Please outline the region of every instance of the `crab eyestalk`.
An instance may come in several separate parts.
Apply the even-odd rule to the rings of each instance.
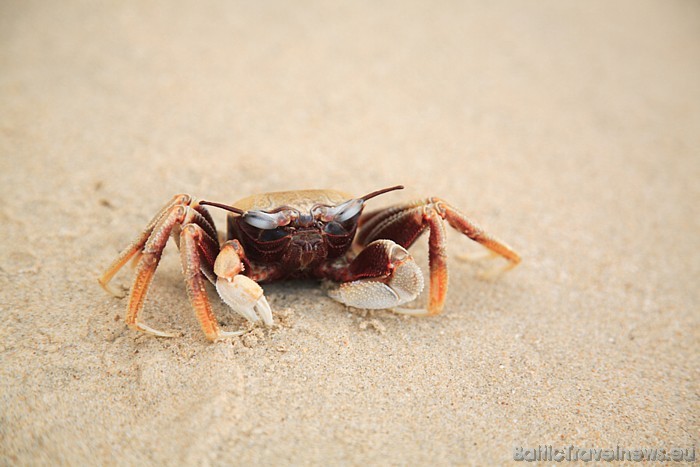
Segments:
[[[403,189],[402,185],[395,186],[375,191],[361,197],[351,199],[334,207],[324,207],[321,215],[321,219],[326,222],[334,221],[337,222],[344,222],[352,218],[361,212],[366,201],[380,195],[391,191]]]

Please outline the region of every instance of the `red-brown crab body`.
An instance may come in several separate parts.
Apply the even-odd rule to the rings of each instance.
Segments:
[[[132,258],[137,269],[128,303],[126,321],[129,327],[166,338],[173,335],[152,328],[139,321],[138,316],[144,305],[146,294],[168,239],[173,236],[179,249],[188,295],[204,332],[211,341],[242,333],[222,331],[213,313],[205,287],[207,280],[215,285],[222,300],[234,310],[250,321],[271,325],[274,316],[259,284],[288,278],[311,277],[330,280],[338,285],[329,291],[330,297],[348,306],[371,309],[385,309],[416,316],[433,315],[442,312],[447,290],[447,270],[444,222],[509,261],[508,270],[518,264],[521,258],[507,245],[489,234],[445,201],[432,197],[363,214],[365,202],[374,197],[404,187],[394,186],[357,198],[336,190],[305,190],[266,193],[243,198],[231,206],[207,201],[199,201],[187,194],[177,195],[159,211],[146,228],[115,260],[98,280],[106,290],[113,276]],[[425,231],[429,231],[429,299],[426,309],[407,309],[400,306],[417,299],[424,286],[423,274],[407,250]],[[229,210],[226,235],[222,244],[206,205]]]
[[[319,277],[318,267],[326,261],[336,259],[346,254],[352,244],[357,225],[357,218],[348,219],[344,224],[351,230],[332,231],[322,217],[323,208],[337,205],[352,198],[350,195],[334,190],[300,190],[268,193],[250,196],[232,204],[243,211],[261,211],[269,213],[278,213],[290,219],[290,224],[269,230],[260,230],[241,220],[241,216],[231,212],[228,216],[229,239],[239,239],[250,262],[262,265],[271,264],[279,264],[279,276],[274,279],[286,277]],[[332,228],[343,228],[343,224]]]

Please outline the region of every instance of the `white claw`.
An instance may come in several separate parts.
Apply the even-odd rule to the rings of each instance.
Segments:
[[[419,268],[412,259],[400,264],[386,283],[378,279],[364,279],[341,284],[337,289],[332,289],[327,293],[330,297],[346,305],[357,308],[370,309],[388,309],[408,303],[416,299],[424,287],[424,282],[422,274]]]
[[[271,325],[273,322],[271,310],[264,296],[263,289],[253,280],[245,276],[239,274],[230,279],[220,277],[217,279],[216,286],[218,292],[223,301],[231,308],[249,321],[255,323],[262,321],[267,325]]]
[[[259,298],[259,299],[255,306],[255,309],[265,325],[270,326],[273,324],[273,320],[272,313],[270,306],[267,301],[264,295]]]
[[[348,306],[366,309],[384,309],[392,307],[401,303],[401,300],[396,292],[387,285],[379,281],[361,280],[341,284],[337,289],[333,289],[328,292],[328,295],[335,300]]]

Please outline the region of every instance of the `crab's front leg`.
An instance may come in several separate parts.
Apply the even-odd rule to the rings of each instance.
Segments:
[[[331,267],[321,273],[324,276],[341,284],[328,292],[330,297],[346,305],[358,308],[369,309],[384,309],[397,307],[415,300],[421,292],[424,286],[423,275],[413,259],[406,249],[391,240],[378,240],[371,243],[349,264],[339,267]]]
[[[238,240],[230,240],[223,245],[214,265],[214,272],[216,276],[216,288],[223,301],[230,307],[249,321],[256,323],[261,321],[266,325],[271,326],[273,322],[271,309],[264,295],[263,289],[251,278],[243,274],[246,267],[250,267],[242,247]]]
[[[487,232],[450,204],[439,198],[433,197],[365,214],[361,219],[358,234],[355,240],[358,246],[370,245],[378,239],[390,239],[407,249],[426,231],[429,231],[428,247],[430,276],[430,289],[427,309],[418,310],[397,308],[392,311],[414,315],[434,315],[441,312],[444,305],[448,284],[445,221],[453,228],[507,260],[509,265],[490,274],[501,273],[516,266],[521,260],[519,255],[508,245]]]
[[[195,276],[191,271],[196,267],[211,270],[213,266],[213,259],[218,251],[218,245],[216,241],[216,231],[208,212],[189,195],[181,194],[174,197],[167,205],[163,207],[131,245],[125,248],[98,280],[105,289],[111,291],[108,284],[113,277],[130,259],[135,258],[136,272],[130,294],[125,321],[129,327],[161,337],[172,337],[173,334],[154,329],[139,320],[139,315],[143,307],[148,290],[168,239],[172,236],[178,240],[178,244],[182,244],[182,238],[186,239],[188,255],[183,254],[183,268],[186,272],[188,288],[201,288],[197,282],[199,276]],[[189,237],[188,234],[197,231],[196,235]],[[207,254],[210,259],[208,264],[206,260]],[[204,257],[204,261],[200,257],[200,252]],[[197,268],[197,274],[202,275]]]
[[[125,321],[129,327],[160,337],[172,337],[173,334],[155,329],[142,322],[139,318],[150,285],[168,239],[172,236],[179,247],[182,265],[188,296],[202,328],[208,339],[212,340],[241,334],[241,332],[228,332],[221,330],[212,309],[204,287],[207,279],[213,283],[225,282],[231,285],[216,285],[219,292],[234,309],[252,321],[259,321],[257,317],[246,312],[251,305],[266,324],[270,324],[272,320],[270,312],[259,285],[246,277],[235,275],[243,270],[243,266],[237,269],[230,266],[234,264],[230,241],[223,245],[221,254],[213,221],[207,210],[189,195],[181,194],[176,196],[158,212],[140,235],[125,249],[118,256],[98,280],[105,289],[114,293],[109,287],[109,282],[122,267],[133,258],[137,272],[130,293]],[[214,271],[221,273],[222,282]]]
[[[187,292],[192,306],[199,321],[202,329],[208,339],[213,341],[242,334],[246,331],[224,331],[220,329],[217,319],[212,310],[205,286],[206,280],[213,282],[218,282],[216,274],[218,258],[222,256],[217,243],[199,226],[195,224],[188,224],[182,230],[180,236],[180,254]]]

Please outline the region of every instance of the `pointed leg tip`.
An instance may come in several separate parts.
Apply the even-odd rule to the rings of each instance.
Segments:
[[[229,338],[240,336],[248,332],[247,330],[240,330],[236,331],[220,331],[213,335],[207,335],[207,338],[212,342],[216,342],[225,340]]]
[[[461,261],[468,262],[479,262],[492,259],[498,256],[496,253],[489,251],[479,253],[465,253],[457,255],[456,258]]]
[[[427,309],[421,308],[416,309],[404,308],[398,307],[400,308],[392,308],[391,311],[398,314],[408,315],[409,316],[422,317],[432,315]]]
[[[173,338],[178,336],[178,334],[161,331],[153,328],[143,323],[136,323],[132,325],[130,323],[129,326],[133,329],[138,330],[157,337],[169,338]]]
[[[127,293],[123,292],[118,291],[109,285],[109,283],[102,280],[104,279],[100,278],[99,277],[98,282],[103,289],[107,292],[113,296],[117,298],[124,298],[126,294]]]
[[[483,272],[479,273],[477,277],[482,280],[487,281],[492,281],[496,280],[502,276],[502,275],[516,267],[520,263],[516,262],[510,262],[503,266],[498,266]]]

